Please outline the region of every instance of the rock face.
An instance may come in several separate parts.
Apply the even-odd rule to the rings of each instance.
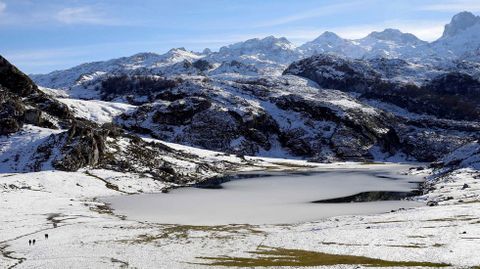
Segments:
[[[294,156],[324,161],[341,159],[362,160],[373,158],[371,151],[374,146],[389,154],[394,154],[398,148],[398,138],[391,126],[394,119],[387,114],[360,103],[339,91],[323,90],[310,86],[309,81],[291,76],[282,77],[266,77],[243,79],[232,81],[219,80],[212,78],[190,78],[177,86],[155,94],[155,100],[140,107],[136,110],[118,117],[116,124],[133,131],[142,132],[163,140],[219,151],[245,155]],[[151,94],[144,99],[151,99]],[[126,85],[121,88],[130,87]]]
[[[130,102],[135,103],[137,97],[143,97],[148,96],[151,100],[155,94],[163,92],[167,89],[174,87],[179,84],[180,81],[173,80],[155,76],[129,76],[123,75],[121,76],[115,76],[109,77],[104,80],[102,80],[99,86],[101,99],[108,101],[111,101],[116,98],[122,98],[127,100]]]
[[[0,84],[4,87],[8,89],[13,93],[21,97],[26,97],[37,92],[39,90],[35,84],[28,76],[23,73],[1,56],[0,57]]]
[[[322,87],[344,91],[361,92],[359,93],[368,92],[374,86],[381,83],[381,78],[380,74],[371,68],[365,61],[359,60],[350,60],[345,58],[327,54],[313,56],[293,63],[284,71],[284,74],[291,74],[301,76],[312,80],[319,84]]]
[[[21,100],[21,99],[11,94],[9,90],[1,86],[0,87],[0,135],[4,135],[16,132],[20,130],[23,122],[23,116],[25,113],[25,106]]]
[[[40,91],[36,85],[24,74],[0,56],[0,135],[12,134],[21,130],[24,123],[40,127],[55,129],[62,128],[70,128],[65,132],[58,135],[53,135],[44,143],[37,147],[36,151],[35,162],[32,166],[33,170],[41,169],[42,163],[54,158],[53,166],[58,169],[70,171],[74,171],[82,167],[98,165],[104,156],[105,140],[108,133],[104,129],[100,130],[94,124],[84,121],[74,119],[67,106]],[[60,153],[55,151],[60,148]]]
[[[32,80],[5,59],[0,56],[0,104],[2,104],[0,111],[2,126],[0,129],[0,135],[13,133],[19,130],[25,123],[48,128],[57,128],[62,125],[66,126],[73,117],[66,105],[63,104],[41,92]]]
[[[67,132],[63,133],[57,137],[55,137],[55,140],[61,142],[62,145],[60,149],[61,157],[53,162],[53,165],[56,169],[68,171],[75,171],[83,167],[91,167],[96,166],[103,162],[105,158],[106,149],[106,145],[105,145],[107,138],[112,133],[106,128],[100,128],[91,123],[83,121],[75,121]]]
[[[457,14],[453,17],[450,23],[446,25],[442,36],[443,39],[451,37],[453,37],[461,32],[466,30],[476,25],[476,24],[480,24],[480,17],[473,14],[465,11]]]
[[[454,72],[437,70],[427,71],[420,75],[422,79],[409,82],[403,81],[397,76],[409,70],[408,63],[397,59],[398,65],[392,65],[392,60],[378,61],[350,60],[330,55],[318,55],[296,62],[289,66],[284,73],[302,76],[314,81],[322,87],[335,89],[354,94],[361,101],[393,112],[398,117],[393,121],[392,127],[399,138],[399,144],[402,151],[422,161],[432,161],[475,139],[475,135],[479,128],[478,120],[480,116],[479,81],[459,68]],[[464,123],[465,119],[471,123]]]
[[[374,99],[390,103],[416,113],[425,113],[438,117],[459,120],[468,120],[475,121],[480,117],[479,81],[468,74],[455,72],[445,73],[426,81],[422,85],[392,80],[389,74],[396,73],[394,69],[387,70],[384,65],[380,65],[376,61],[373,66],[370,61],[350,60],[330,55],[316,55],[294,63],[287,68],[284,73],[298,75],[315,81],[322,87],[336,89],[343,91],[360,93],[360,98]]]

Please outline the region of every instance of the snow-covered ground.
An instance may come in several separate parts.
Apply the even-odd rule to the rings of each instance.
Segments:
[[[250,252],[262,246],[309,250],[336,254],[355,255],[398,261],[425,261],[452,264],[452,268],[467,268],[480,265],[480,256],[476,255],[480,240],[480,185],[478,181],[479,171],[468,169],[461,169],[454,173],[446,175],[431,193],[419,198],[420,201],[440,201],[438,206],[410,209],[375,215],[331,217],[313,222],[285,225],[245,225],[203,226],[173,225],[129,220],[112,212],[110,208],[98,201],[97,197],[121,195],[132,193],[160,191],[168,186],[160,182],[145,178],[104,170],[84,170],[73,173],[56,171],[16,174],[0,173],[0,268],[202,268],[208,261],[198,257],[217,257],[223,255],[245,257],[251,256]],[[320,165],[298,161],[256,160],[277,169],[297,168],[302,169],[335,167],[353,168],[366,166],[358,163],[326,164]],[[415,172],[423,175],[430,174],[430,169]],[[216,153],[201,152],[213,159]],[[36,243],[31,247],[27,241],[34,239]],[[259,166],[245,168],[249,171]],[[48,233],[48,240],[43,236]]]
[[[135,106],[123,103],[108,102],[97,100],[84,100],[64,98],[59,98],[58,100],[63,103],[66,104],[75,115],[77,117],[86,119],[94,122],[100,124],[112,122],[113,118],[136,108]]]

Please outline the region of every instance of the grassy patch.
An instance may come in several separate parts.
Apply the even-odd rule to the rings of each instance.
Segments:
[[[366,223],[367,224],[381,224],[396,223],[402,223],[407,221],[397,220],[392,220],[390,221],[377,221]]]
[[[407,236],[407,238],[427,238],[432,236],[430,235],[426,236],[420,235],[410,235],[412,236]]]
[[[378,165],[385,164],[385,162],[368,161],[367,161],[363,162],[362,161],[361,165]]]
[[[112,190],[123,193],[127,194],[129,193],[121,190],[120,190],[118,186],[111,183],[100,177],[93,174],[88,171],[85,171],[85,174],[91,177],[95,178],[104,182],[105,183],[105,187]]]
[[[407,248],[426,248],[426,246],[425,245],[417,244],[412,244],[410,245],[375,245],[378,246],[392,247]]]
[[[105,204],[100,204],[93,206],[89,207],[90,210],[96,212],[100,214],[103,214],[114,215],[112,208],[109,205]]]
[[[240,225],[229,225],[207,226],[181,225],[166,225],[161,228],[159,234],[143,234],[132,240],[126,240],[125,243],[149,243],[157,240],[169,238],[177,240],[185,240],[197,237],[201,238],[218,239],[231,239],[235,237],[250,235],[255,234],[261,235],[265,232],[254,229],[254,227],[250,225]]]
[[[307,164],[301,164],[285,162],[271,162],[271,164],[283,167],[294,168],[316,168],[316,166]]]
[[[390,261],[359,256],[343,255],[330,254],[303,250],[278,248],[263,247],[259,247],[259,249],[250,253],[254,255],[253,257],[230,257],[226,256],[218,257],[198,257],[201,259],[209,261],[209,263],[202,263],[202,265],[236,267],[251,267],[290,266],[294,267],[313,266],[355,265],[359,265],[381,267],[415,267],[419,266],[426,267],[446,267],[451,265],[440,263],[404,261]]]
[[[207,226],[183,225],[172,225],[174,226],[169,226],[163,229],[163,232],[167,235],[173,236],[177,238],[188,238],[190,233],[201,232],[206,232],[210,233],[212,238],[224,237],[227,235],[236,235],[244,233],[253,234],[262,234],[263,232],[255,229],[249,225],[229,225]]]
[[[480,203],[480,200],[470,200],[468,201],[464,201],[461,203],[459,204],[467,204]]]
[[[333,242],[329,242],[323,241],[325,242],[321,242],[321,244],[326,245],[330,245],[347,246],[368,246],[368,244],[364,244],[348,243],[343,243]]]
[[[455,217],[451,218],[445,218],[429,219],[425,221],[434,222],[443,222],[460,221],[465,221],[478,220],[478,218],[472,217],[466,218],[458,217]]]
[[[129,263],[115,258],[112,258],[110,259],[113,264],[118,264],[119,266],[119,268],[127,268],[129,267]]]

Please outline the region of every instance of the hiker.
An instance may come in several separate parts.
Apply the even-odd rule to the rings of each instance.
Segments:
[[[35,245],[36,240],[34,239],[33,238],[32,244]]]
[[[45,239],[48,239],[48,234],[45,234]]]
[[[31,240],[27,241],[29,242],[29,247],[32,243],[32,241]]]

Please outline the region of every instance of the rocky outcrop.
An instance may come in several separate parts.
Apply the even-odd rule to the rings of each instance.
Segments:
[[[300,60],[291,64],[282,74],[289,74],[296,75],[310,79],[314,81],[324,88],[335,89],[348,92],[361,92],[361,93],[370,91],[373,85],[380,84],[381,75],[371,68],[363,60],[352,60],[328,54],[320,54]]]
[[[2,126],[0,129],[0,135],[13,133],[19,130],[25,124],[30,124],[42,127],[51,128],[55,129],[61,126],[66,126],[74,118],[67,106],[50,97],[44,93],[40,91],[33,81],[4,58],[0,56],[0,104],[2,104],[0,110]]]
[[[408,84],[398,77],[399,74],[410,74],[406,71],[410,68],[406,62],[399,60],[400,64],[394,64],[396,60],[349,60],[330,55],[318,55],[294,63],[286,70],[284,74],[294,74],[311,79],[323,87],[354,93],[359,100],[367,100],[369,104],[377,104],[385,110],[385,104],[392,104],[396,106],[408,110],[404,112],[397,112],[397,117],[389,121],[389,134],[395,133],[391,140],[382,138],[384,149],[393,144],[393,149],[399,149],[418,160],[423,161],[434,161],[461,146],[475,139],[475,135],[478,131],[478,120],[480,116],[479,81],[466,73],[434,71],[430,79],[424,73],[421,80]],[[340,143],[335,143],[336,139],[332,137],[332,141],[336,150],[346,147]],[[358,144],[368,145],[368,140],[349,139],[350,143],[358,140]],[[363,121],[355,126],[368,126],[369,122]],[[408,112],[426,115],[422,116],[409,115]],[[466,120],[473,121],[463,123],[456,120]],[[314,109],[317,113],[322,110]]]
[[[135,111],[117,117],[116,124],[133,131],[145,133],[160,139],[219,151],[245,155],[270,155],[272,151],[281,156],[297,156],[319,161],[338,160],[368,160],[374,158],[371,151],[375,147],[387,154],[393,154],[399,150],[398,139],[392,125],[393,118],[387,114],[359,103],[352,98],[338,91],[320,90],[310,86],[308,81],[289,76],[275,78],[261,77],[233,81],[199,78],[186,80],[177,86],[156,95],[156,100],[140,107]]]
[[[18,95],[20,97],[27,97],[33,94],[37,93],[38,89],[34,82],[30,78],[9,62],[4,58],[0,55],[0,84],[4,87],[8,89],[14,94]]]
[[[25,113],[25,106],[19,97],[12,94],[4,87],[0,86],[0,135],[4,135],[16,132],[20,130],[23,123],[23,116]]]
[[[83,167],[93,167],[98,165],[105,161],[106,148],[105,144],[108,136],[112,134],[111,130],[104,128],[100,128],[94,124],[84,121],[75,121],[67,132],[61,134],[54,140],[61,141],[62,145],[59,149],[60,153],[59,158],[54,161],[53,165],[56,169],[68,171],[75,171]]]
[[[201,59],[198,60],[192,63],[193,67],[194,67],[203,72],[207,71],[215,67],[209,62],[205,60]]]
[[[155,108],[155,112],[152,118],[153,122],[160,124],[177,125],[184,125],[190,123],[193,116],[198,113],[210,108],[212,104],[207,99],[200,97],[188,97],[176,100],[168,104],[169,105],[163,104],[157,105]]]
[[[116,98],[122,98],[134,103],[144,103],[149,100],[152,100],[156,94],[159,94],[178,85],[178,81],[162,78],[164,77],[148,76],[129,76],[123,75],[121,76],[112,76],[102,80],[99,87],[101,97],[103,100],[110,101]],[[146,100],[137,100],[135,99],[140,96],[149,98]]]
[[[317,82],[321,87],[335,89],[347,92],[353,92],[360,93],[359,98],[372,99],[393,104],[412,112],[422,114],[429,114],[441,118],[476,121],[480,116],[479,81],[468,74],[463,74],[458,72],[441,74],[425,82],[421,85],[395,80],[395,69],[386,69],[385,65],[378,61],[371,62],[360,60],[350,60],[330,55],[316,55],[291,64],[283,73],[301,76]],[[401,64],[396,66],[400,70],[404,68]]]

